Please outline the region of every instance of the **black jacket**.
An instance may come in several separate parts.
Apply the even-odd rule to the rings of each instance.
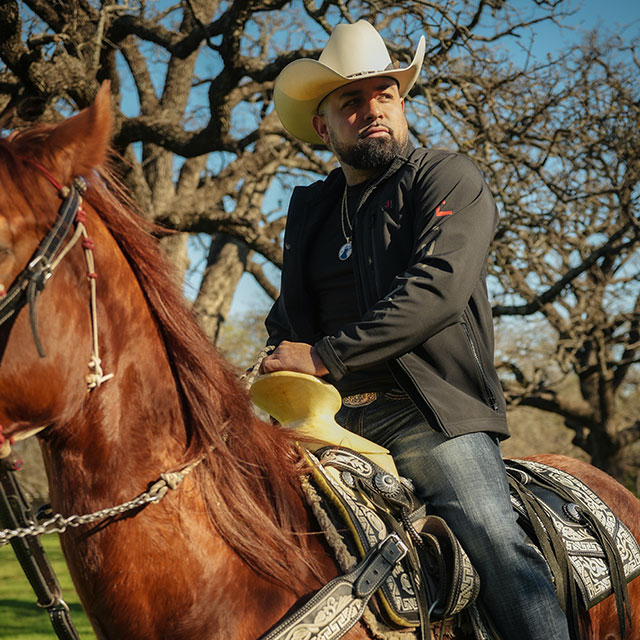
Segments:
[[[338,168],[323,181],[293,190],[284,239],[284,261],[281,294],[266,319],[269,343],[277,346],[283,339],[314,344],[332,377],[338,381],[346,372],[386,361],[395,380],[410,396],[432,426],[451,436],[477,431],[491,431],[503,437],[508,435],[503,394],[493,363],[493,320],[486,287],[486,263],[488,250],[497,222],[497,208],[481,173],[470,160],[454,153],[418,148],[399,158],[365,190],[355,217],[352,255],[361,319],[332,336],[319,337],[314,334],[311,301],[304,279],[306,251],[320,221],[336,206],[344,190],[344,174]]]

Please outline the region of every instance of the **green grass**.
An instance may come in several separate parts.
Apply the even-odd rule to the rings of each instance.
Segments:
[[[0,640],[56,640],[57,637],[50,622],[46,610],[37,606],[35,595],[22,570],[10,545],[6,545],[0,548]],[[72,620],[82,640],[95,640],[95,636],[80,604],[69,575],[59,544],[57,535],[46,535],[41,538],[44,548],[62,587],[63,598],[70,608]]]

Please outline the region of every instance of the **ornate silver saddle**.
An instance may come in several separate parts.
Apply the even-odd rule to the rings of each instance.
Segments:
[[[409,631],[422,629],[420,637],[429,638],[428,622],[453,616],[472,605],[479,592],[479,579],[466,554],[443,520],[434,516],[426,516],[424,509],[414,496],[409,481],[399,479],[357,452],[340,447],[326,447],[314,453],[304,452],[311,465],[311,474],[302,481],[307,501],[320,524],[342,570],[348,572],[390,534],[397,534],[407,546],[408,552],[384,580],[364,617],[366,623],[380,634],[389,637],[389,629]],[[374,621],[376,617],[382,619],[384,630]],[[488,633],[477,638],[489,638]]]
[[[305,451],[311,472],[302,478],[304,492],[344,573],[324,587],[294,617],[289,616],[263,638],[270,640],[317,638],[336,640],[361,616],[377,637],[398,638],[386,632],[396,628],[403,638],[429,638],[430,619],[446,619],[460,613],[467,618],[477,640],[495,640],[497,636],[474,602],[479,590],[478,577],[457,540],[442,519],[425,514],[410,490],[409,482],[399,478],[387,450],[341,428],[333,419],[342,401],[336,389],[314,377],[292,372],[278,372],[258,377],[250,388],[254,402],[280,423],[295,430],[315,454]],[[626,583],[640,574],[640,550],[638,543],[602,500],[579,480],[557,469],[530,461],[506,461],[512,492],[512,502],[524,529],[550,566],[560,603],[566,612],[575,638],[579,638],[578,611],[596,604],[614,592],[622,638],[630,615]],[[375,628],[379,617],[389,626],[381,632]],[[322,630],[308,635],[311,628]]]

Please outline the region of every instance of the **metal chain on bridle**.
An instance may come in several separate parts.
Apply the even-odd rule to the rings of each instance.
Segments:
[[[115,506],[102,509],[88,514],[64,516],[58,513],[40,522],[27,527],[0,530],[0,547],[8,543],[12,538],[44,535],[42,534],[62,533],[70,527],[74,528],[119,515],[142,507],[148,504],[160,502],[170,490],[174,490],[178,488],[186,476],[194,470],[203,460],[204,456],[188,464],[179,471],[163,472],[148,490],[130,500]],[[275,348],[269,345],[260,351],[255,364],[239,377],[246,388],[250,387],[259,373],[262,362]]]
[[[179,471],[160,473],[160,478],[146,491],[131,500],[112,507],[105,508],[85,515],[73,515],[66,517],[61,514],[56,514],[39,523],[26,527],[0,530],[0,547],[8,543],[12,538],[44,535],[42,534],[62,533],[70,527],[74,528],[119,515],[142,507],[151,503],[156,503],[163,499],[170,489],[176,489],[188,474],[203,460],[199,459]]]

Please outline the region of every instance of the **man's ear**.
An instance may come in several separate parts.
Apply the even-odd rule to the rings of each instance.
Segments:
[[[324,143],[328,146],[329,144],[329,137],[328,128],[325,117],[319,114],[315,114],[312,120],[312,124],[316,132],[322,139]]]

